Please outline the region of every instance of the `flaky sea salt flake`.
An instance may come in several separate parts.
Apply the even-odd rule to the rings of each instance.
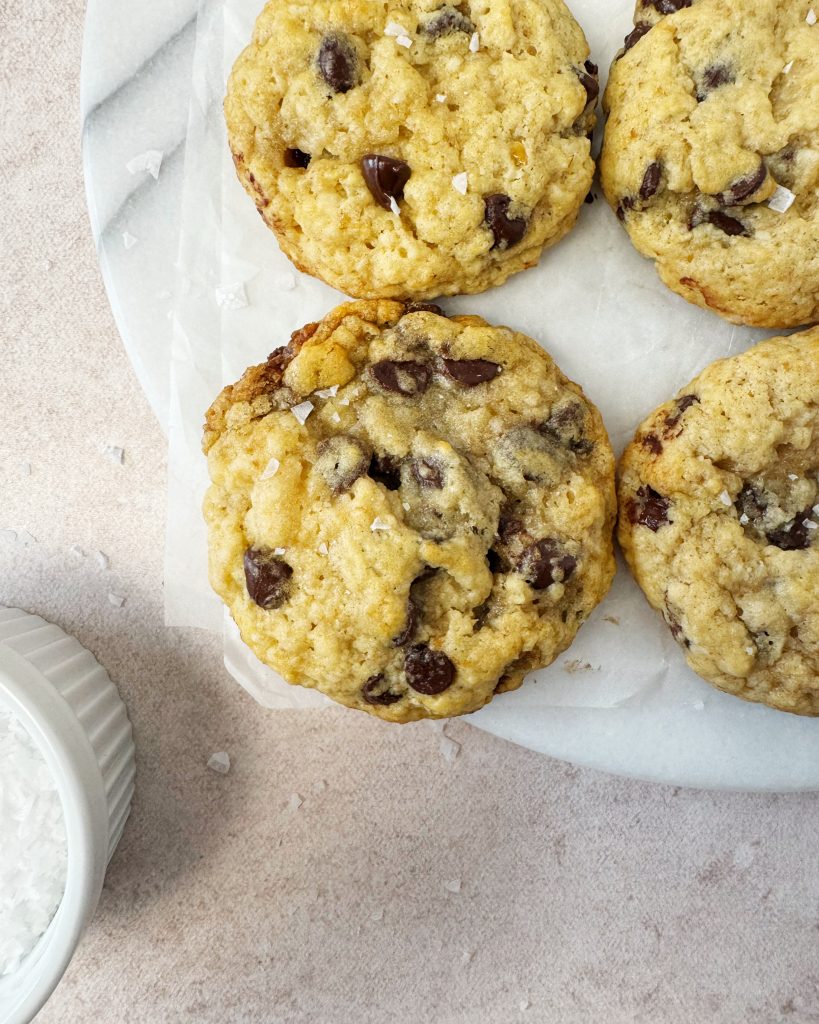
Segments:
[[[462,195],[466,195],[468,188],[468,175],[465,171],[455,175],[452,179],[453,188]]]
[[[271,458],[261,475],[260,479],[264,481],[273,477],[278,471],[280,467],[280,461],[275,458]]]
[[[341,422],[341,418],[338,412],[333,411],[330,418],[333,422],[337,424]]]
[[[274,556],[279,557],[286,555],[286,548],[282,547],[278,547],[273,549]]]
[[[384,34],[391,37],[396,37],[406,35],[406,29],[395,21],[389,21],[384,30]]]
[[[732,503],[730,496],[726,490],[723,490],[719,496],[720,502],[727,507],[731,507]]]
[[[789,189],[780,185],[778,185],[768,201],[768,207],[778,213],[783,214],[788,211],[795,201],[796,195]]]
[[[817,21],[817,15],[814,9],[812,7],[808,12],[806,18],[806,23],[810,26],[816,25]]]
[[[792,474],[788,474],[788,479],[792,481],[795,481],[799,479],[798,474],[794,474],[790,473]]]
[[[318,390],[315,392],[316,396],[323,399],[327,399],[335,397],[337,394],[339,389],[339,385],[332,385],[334,386],[324,389]]]
[[[158,179],[164,155],[163,151],[157,150],[148,150],[136,156],[126,163],[126,167],[130,174],[134,175],[143,172],[148,172],[156,181]]]
[[[378,516],[376,516],[371,525],[371,532],[382,531],[388,531],[392,528],[389,523],[383,520]]]
[[[807,519],[804,522],[805,528],[809,530],[814,530],[819,529],[819,525],[811,520]]]
[[[478,52],[480,48],[480,43],[479,34],[476,30],[471,36],[469,46],[469,50],[474,53]]]
[[[250,305],[244,283],[237,282],[227,286],[216,288],[214,293],[216,301],[219,308],[227,310],[238,310],[246,307]]]
[[[207,761],[207,767],[214,772],[218,774],[225,775],[229,773],[231,766],[231,761],[228,753],[224,751],[220,751],[212,754]]]
[[[391,211],[395,216],[400,217],[400,208],[394,196],[389,196],[390,208]]]
[[[291,412],[300,424],[304,425],[306,421],[314,409],[313,403],[306,401],[291,408]]]
[[[743,514],[739,517],[739,521],[742,526],[747,525],[750,520],[746,513],[741,513]]]
[[[327,544],[323,541],[318,547],[318,553],[324,555],[328,555],[329,551]]]
[[[786,75],[790,73],[793,67],[794,62],[795,61],[791,60],[784,66],[781,73]]]
[[[435,98],[436,102],[442,104],[446,102],[447,98],[447,94],[436,94]]]
[[[401,46],[405,48],[410,48],[412,45],[412,41],[410,37],[404,34],[403,34],[396,37],[396,43]]]

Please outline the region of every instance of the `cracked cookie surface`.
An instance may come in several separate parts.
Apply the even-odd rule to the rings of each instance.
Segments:
[[[474,317],[447,317],[431,308],[382,300],[346,304],[293,336],[291,343],[222,392],[208,413],[204,441],[212,484],[205,500],[212,585],[227,605],[250,649],[292,683],[317,688],[340,703],[398,722],[477,711],[498,692],[518,687],[528,671],[554,661],[607,591],[614,573],[611,535],[615,509],[613,456],[599,412],[532,339]]]
[[[661,612],[693,669],[721,690],[783,710],[819,716],[819,327],[793,336],[764,342],[745,353],[710,365],[672,400],[659,408],[642,424],[621,462],[619,488],[619,540],[633,572],[652,606]]]
[[[401,0],[387,4],[366,0],[274,0],[260,13],[250,45],[238,59],[229,80],[225,108],[229,140],[239,178],[295,265],[353,296],[363,298],[419,298],[482,291],[537,263],[542,251],[570,231],[595,173],[587,134],[594,128],[598,83],[585,38],[562,0],[504,0],[443,5],[437,0]]]
[[[612,67],[604,101],[608,116],[601,162],[601,177],[606,197],[623,222],[637,250],[654,261],[661,278],[675,293],[734,322],[767,327],[792,327],[819,321],[819,25],[811,24],[810,12],[819,6],[810,0],[639,0],[634,29]]]

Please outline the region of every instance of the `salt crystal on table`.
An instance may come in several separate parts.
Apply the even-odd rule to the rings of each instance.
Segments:
[[[0,532],[0,540],[11,543],[15,543],[17,540],[17,535],[16,531],[9,529],[2,529]]]
[[[132,175],[142,172],[148,172],[156,181],[158,178],[164,155],[163,151],[157,150],[150,150],[139,154],[125,164],[127,169]]]
[[[461,956],[461,964],[465,965],[471,962],[475,956],[475,952],[473,949],[472,951],[464,950]]]
[[[781,185],[778,185],[768,201],[769,208],[781,214],[783,214],[788,211],[795,201],[796,196],[792,191]]]
[[[455,894],[459,894],[461,890],[461,878],[451,880],[447,881],[444,884],[445,889],[449,892]]]
[[[461,744],[450,737],[444,731],[439,744],[439,750],[444,759],[448,763],[454,763],[461,749]]]
[[[124,461],[124,449],[120,447],[111,445],[103,445],[101,448],[101,452],[111,461],[117,464],[122,465]]]
[[[0,834],[3,838],[0,847],[0,979],[14,972],[47,929],[62,899],[67,871],[67,842],[62,807],[54,778],[35,743],[16,718],[0,707]]]
[[[108,570],[110,563],[108,556],[103,552],[98,550],[94,552],[94,559],[99,567],[104,570]]]
[[[246,290],[244,284],[240,282],[223,287],[216,288],[214,292],[217,304],[222,309],[234,311],[247,307],[249,302]]]
[[[84,550],[78,545],[74,544],[70,549],[70,554],[77,558],[84,558],[85,554]]]
[[[288,800],[287,809],[291,811],[298,811],[304,802],[298,793],[292,793]]]
[[[229,773],[231,766],[230,758],[228,752],[222,751],[214,753],[210,756],[207,762],[207,767],[213,771],[219,774],[225,775]]]
[[[291,408],[291,411],[294,417],[298,420],[300,424],[304,425],[306,421],[314,409],[313,403],[306,401]]]
[[[287,291],[295,290],[297,283],[295,275],[286,271],[276,276],[275,283],[279,289]]]
[[[20,470],[22,475],[27,476],[31,476],[32,472],[32,468],[31,463],[27,462],[20,463]]]
[[[260,479],[264,481],[273,477],[278,471],[280,467],[280,461],[275,458],[271,458],[261,475]]]
[[[452,179],[452,184],[456,191],[463,195],[466,195],[468,188],[468,175],[465,171],[455,175]]]
[[[126,599],[122,596],[116,594],[110,591],[108,595],[108,600],[110,604],[114,607],[120,608],[124,606]]]
[[[525,998],[520,1001],[519,1006],[520,1011],[524,1012],[530,1008],[530,1002],[528,998]]]
[[[132,249],[138,243],[138,239],[133,234],[126,230],[122,235],[123,244],[125,249],[128,250]]]

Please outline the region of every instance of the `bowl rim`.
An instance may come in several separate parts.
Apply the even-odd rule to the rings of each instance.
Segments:
[[[0,1024],[27,1024],[41,1009],[60,981],[95,910],[102,890],[107,860],[109,821],[103,777],[91,743],[71,707],[50,681],[23,656],[0,642],[0,702],[20,720],[42,753],[55,779],[63,811],[67,840],[66,884],[62,899],[49,927],[16,971],[0,981]]]

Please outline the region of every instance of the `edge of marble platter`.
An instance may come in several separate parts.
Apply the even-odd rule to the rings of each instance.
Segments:
[[[172,307],[185,150],[198,0],[145,0],[136,6],[123,0],[89,0],[86,12],[81,73],[81,121],[83,162],[88,210],[103,279],[120,335],[142,388],[162,428],[167,434]],[[151,150],[162,151],[163,159],[157,180],[146,169],[131,173],[126,166],[134,157]]]

